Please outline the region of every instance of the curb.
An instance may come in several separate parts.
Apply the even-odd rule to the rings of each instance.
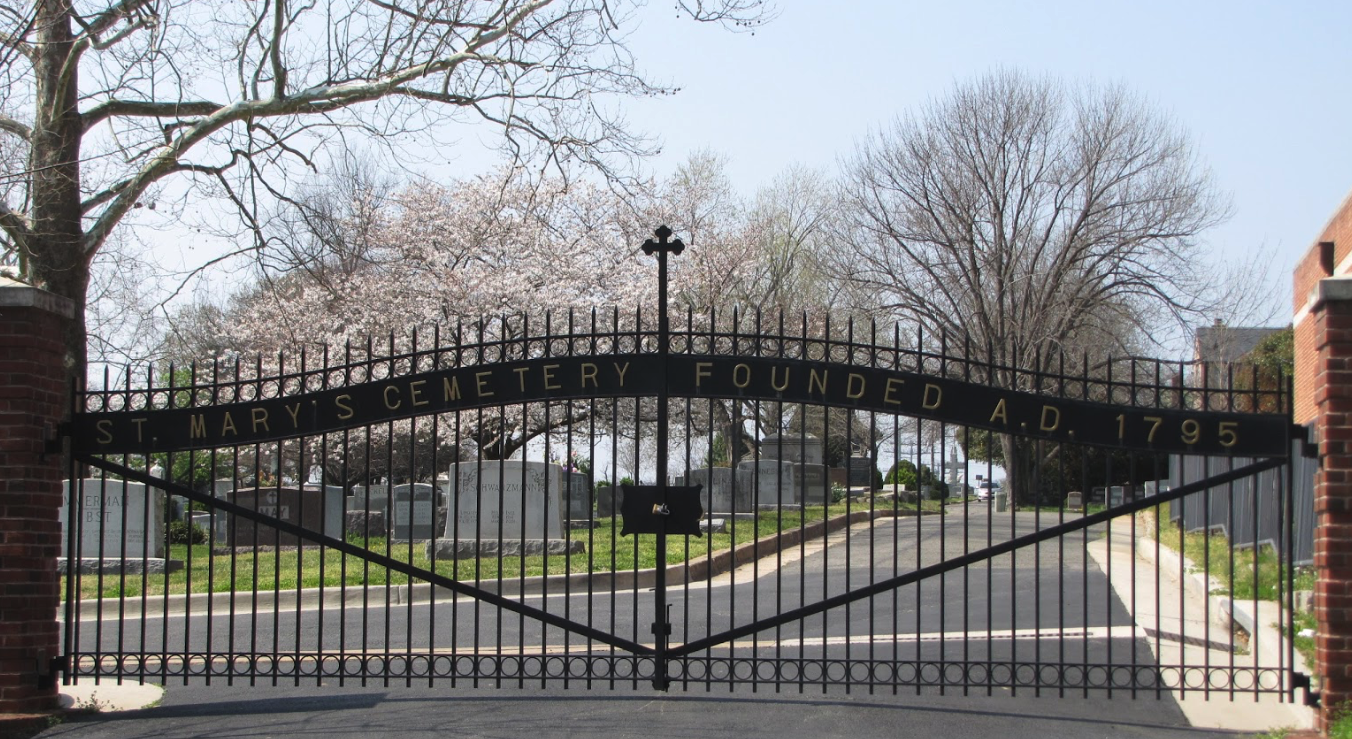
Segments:
[[[366,604],[406,605],[431,602],[435,588],[429,583],[411,585],[334,586],[296,590],[177,594],[165,596],[93,599],[80,602],[80,619],[139,617],[143,611],[149,616],[215,613],[224,614],[232,611],[249,613],[255,610],[279,610]],[[668,586],[706,581],[752,561],[774,555],[786,549],[856,524],[878,519],[922,515],[911,511],[874,510],[857,511],[767,536],[666,568]],[[485,591],[506,596],[555,595],[591,590],[603,591],[648,589],[656,585],[657,568],[648,568],[634,571],[579,573],[504,579],[500,591],[497,579],[481,581],[475,586]],[[444,591],[438,598],[454,598],[453,594]],[[64,622],[64,604],[59,613]]]
[[[1213,594],[1217,590],[1225,589],[1223,585],[1216,577],[1204,578],[1193,562],[1162,542],[1158,546],[1158,563],[1156,559],[1157,548],[1155,539],[1137,538],[1134,547],[1137,557],[1151,564],[1158,564],[1159,569],[1176,577],[1181,570],[1183,574],[1182,584],[1191,594],[1209,603],[1212,623],[1224,629],[1240,628],[1249,635],[1251,645],[1256,643],[1260,658],[1269,664],[1285,663],[1285,653],[1274,653],[1274,648],[1285,652],[1283,636],[1278,628],[1260,621],[1254,607],[1254,600],[1236,600],[1227,595]],[[1296,702],[1288,702],[1288,708],[1306,721],[1308,726],[1314,724],[1313,710]],[[1292,651],[1293,669],[1307,674],[1311,672],[1299,652]],[[1284,604],[1260,600],[1259,603],[1270,603],[1280,615],[1286,611]],[[1287,734],[1293,738],[1301,734]]]

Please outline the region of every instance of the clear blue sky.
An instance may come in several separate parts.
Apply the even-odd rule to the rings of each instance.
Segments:
[[[1232,197],[1233,218],[1205,236],[1219,257],[1251,259],[1269,275],[1278,321],[1290,320],[1291,270],[1352,187],[1352,2],[1036,2],[934,2],[779,0],[779,19],[749,36],[672,20],[670,4],[657,0],[633,44],[644,69],[683,88],[677,97],[627,103],[633,123],[662,137],[665,152],[652,164],[658,174],[668,172],[693,149],[707,147],[730,156],[733,182],[748,195],[793,162],[829,169],[871,128],[950,90],[954,83],[1002,67],[1061,77],[1066,81],[1121,82],[1176,119],[1194,136],[1200,156],[1212,168],[1218,186]]]

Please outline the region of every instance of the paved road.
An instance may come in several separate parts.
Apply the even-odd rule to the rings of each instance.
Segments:
[[[985,690],[890,694],[791,686],[785,691],[695,683],[665,695],[623,680],[610,690],[510,680],[498,691],[440,679],[431,689],[426,682],[337,681],[292,681],[225,684],[171,683],[163,705],[130,718],[104,717],[60,726],[41,735],[92,737],[168,736],[346,736],[421,735],[506,737],[603,736],[894,737],[1196,736],[1171,698],[1146,692],[1133,701],[1120,691],[1111,700],[1099,692],[1062,698]],[[901,591],[761,633],[762,644],[736,650],[741,656],[827,658],[876,656],[886,659],[1105,661],[1151,663],[1141,636],[1119,631],[1131,622],[1097,566],[1085,560],[1082,544],[1099,535],[1093,532],[988,561]],[[991,520],[977,507],[965,515],[881,521],[717,578],[713,582],[673,590],[674,641],[681,642],[946,559],[1056,522],[1023,514]],[[461,652],[476,642],[486,648],[501,633],[506,653],[562,645],[563,633],[499,614],[465,601],[327,612],[323,631],[312,613],[260,613],[256,641],[267,648],[348,649],[387,645],[393,650],[454,647]],[[528,596],[526,600],[606,628],[641,642],[653,612],[651,591]],[[171,649],[200,652],[208,642],[207,618],[147,618],[146,643],[154,647],[167,636]],[[210,644],[250,644],[251,617],[231,622],[212,619]],[[116,625],[104,623],[101,635],[86,621],[81,642],[116,648]],[[1097,638],[1047,639],[1036,628],[1098,628]],[[140,622],[130,621],[121,635],[124,645],[141,641]]]

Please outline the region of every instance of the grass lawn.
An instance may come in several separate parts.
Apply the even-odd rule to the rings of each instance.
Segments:
[[[1219,533],[1194,532],[1182,534],[1177,523],[1165,520],[1160,526],[1161,544],[1177,551],[1180,547],[1180,538],[1185,556],[1194,564],[1222,582],[1221,593],[1237,599],[1253,599],[1264,600],[1277,600],[1279,594],[1287,592],[1281,582],[1292,567],[1281,563],[1278,553],[1268,546],[1232,548],[1227,537]],[[1311,567],[1296,567],[1294,573],[1294,590],[1312,590],[1314,586],[1314,573]],[[1145,525],[1141,527],[1142,536],[1154,538],[1155,530],[1151,511],[1141,513]]]
[[[184,568],[168,575],[82,575],[78,577],[80,599],[128,597],[147,595],[263,590],[372,585],[409,583],[409,576],[370,563],[359,557],[319,547],[277,552],[267,548],[230,555],[211,555],[207,544],[191,545],[170,546],[169,559],[184,561]],[[552,555],[547,558],[540,556],[429,561],[424,543],[392,542],[383,538],[349,537],[349,542],[385,556],[465,582],[570,573],[621,572],[656,566],[656,539],[655,535],[619,536],[620,521],[604,517],[595,530],[572,530],[569,537],[586,545],[587,552],[570,556]],[[768,535],[846,513],[845,502],[826,507],[810,506],[800,510],[764,511],[755,519],[729,521],[729,532],[696,537],[668,536],[667,564],[686,562]],[[937,513],[942,506],[937,502],[925,502],[923,510]],[[868,510],[867,504],[850,503],[850,512]],[[899,504],[898,510],[913,514],[914,504]],[[878,510],[892,510],[890,502]],[[63,577],[61,590],[64,598],[66,583]]]

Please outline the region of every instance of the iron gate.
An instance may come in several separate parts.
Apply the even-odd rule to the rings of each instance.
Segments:
[[[1235,482],[1287,465],[1292,435],[1287,381],[1197,385],[1184,363],[1056,357],[1034,372],[999,365],[967,345],[903,335],[902,329],[819,317],[687,311],[669,325],[664,304],[658,315],[617,311],[497,318],[321,352],[148,369],[140,380],[78,393],[69,431],[72,451],[64,622],[67,679],[370,680],[458,684],[725,687],[999,690],[1160,695],[1167,690],[1290,695],[1298,678],[1291,641],[1223,625],[1218,609],[1246,610],[1290,629],[1293,599],[1290,528],[1271,547],[1241,550],[1176,529],[1168,511],[1187,496],[1223,496]],[[1207,478],[1167,490],[1170,465],[1192,455],[1210,458]],[[1291,512],[1289,471],[1253,494],[1254,503]],[[998,469],[1009,470],[1002,488],[978,486]],[[668,534],[687,524],[699,535]]]

